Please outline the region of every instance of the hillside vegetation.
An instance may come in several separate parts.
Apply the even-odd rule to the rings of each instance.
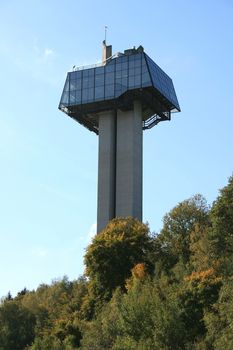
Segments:
[[[50,285],[42,284],[34,291],[23,290],[14,298],[9,294],[2,299],[0,307],[0,350],[177,350],[233,350],[233,176],[225,187],[221,190],[219,196],[210,208],[201,195],[197,195],[180,203],[164,216],[162,231],[156,234],[150,232],[148,225],[143,224],[132,218],[114,218],[98,236],[94,237],[91,244],[87,247],[84,259],[86,268],[84,275],[74,281],[70,281],[65,277],[54,282]]]

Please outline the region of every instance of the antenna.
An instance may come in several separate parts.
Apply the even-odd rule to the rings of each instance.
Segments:
[[[107,32],[108,27],[106,25],[105,27],[105,43],[106,45]]]

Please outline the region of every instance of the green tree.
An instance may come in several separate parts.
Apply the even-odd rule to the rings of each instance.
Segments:
[[[219,291],[222,285],[222,278],[217,276],[215,271],[212,267],[211,269],[204,271],[198,272],[194,272],[190,275],[185,278],[184,282],[180,284],[179,288],[177,290],[177,299],[179,303],[179,307],[182,319],[188,331],[186,336],[187,342],[193,344],[199,339],[204,339],[207,330],[204,321],[204,315],[206,311],[211,309],[214,304],[218,299]]]
[[[114,350],[127,349],[163,350],[172,349],[184,349],[183,339],[185,338],[183,333],[185,329],[180,317],[180,313],[173,289],[173,286],[160,285],[155,281],[148,280],[144,282],[137,280],[133,287],[127,294],[123,296],[122,301],[119,306],[119,331],[122,335],[116,339]]]
[[[84,331],[83,338],[81,341],[81,350],[109,350],[113,348],[116,338],[121,335],[118,330],[119,310],[119,303],[121,303],[122,297],[122,293],[118,288],[114,294],[110,302],[106,303],[105,304],[95,320],[94,318],[91,322],[87,322],[84,326]]]
[[[198,224],[196,224],[193,230],[190,235],[190,261],[189,261],[191,269],[195,271],[200,271],[207,270],[212,267],[213,267],[213,262],[211,257],[210,246],[210,238],[211,226],[211,222],[205,226],[201,226]]]
[[[28,347],[27,350],[67,350],[69,349],[65,349],[64,345],[60,342],[61,341],[52,335],[46,335],[48,336],[41,337],[37,337],[32,345],[33,346]]]
[[[6,301],[0,306],[0,350],[22,350],[33,342],[34,337],[35,317],[29,310],[18,303],[12,300]]]
[[[118,218],[111,221],[103,231],[95,237],[87,249],[85,256],[86,275],[90,278],[89,287],[92,294],[97,300],[99,296],[101,300],[110,300],[112,293],[118,286],[125,290],[125,281],[130,276],[132,267],[138,263],[147,263],[147,255],[150,248],[151,239],[148,226],[132,218]]]
[[[184,349],[184,343],[183,343],[185,328],[182,322],[176,298],[171,286],[164,290],[164,286],[159,286],[157,282],[146,279],[141,280],[134,275],[134,280],[128,293],[123,293],[118,290],[114,293],[113,297],[109,303],[104,306],[96,320],[89,323],[84,335],[81,349],[86,350],[154,350]]]
[[[228,275],[232,275],[233,267],[233,176],[231,176],[227,185],[221,191],[220,189],[220,194],[216,201],[213,204],[210,214],[212,225],[211,235],[210,236],[212,260],[219,261],[222,267],[222,271]]]
[[[218,301],[214,304],[212,309],[205,313],[204,319],[207,330],[208,328],[207,339],[208,343],[213,344],[213,350],[232,350],[233,348],[233,294],[233,280],[231,277],[229,280],[225,281],[220,291]]]
[[[204,198],[200,195],[195,195],[195,196],[180,203],[167,214],[165,216],[163,222],[163,227],[157,238],[157,243],[162,261],[160,268],[161,269],[171,273],[173,267],[178,263],[185,268],[189,267],[191,252],[191,242],[196,238],[192,237],[195,233],[195,229],[198,225],[199,233],[204,231],[209,225],[209,209]],[[157,266],[159,261],[158,259]]]

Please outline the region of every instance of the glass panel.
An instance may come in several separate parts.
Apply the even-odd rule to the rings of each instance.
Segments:
[[[83,83],[82,88],[84,89],[88,87],[88,77],[83,76]]]
[[[115,74],[116,78],[121,78],[122,75],[122,71],[120,69],[118,72],[117,70]]]
[[[76,102],[75,91],[74,91],[70,93],[70,104],[74,104]]]
[[[135,87],[140,87],[141,85],[141,75],[135,75],[134,80]]]
[[[76,80],[71,80],[70,83],[70,91],[72,91],[76,89]]]
[[[141,73],[141,67],[135,67],[135,75],[140,75]]]
[[[88,84],[89,89],[90,87],[94,87],[94,75],[90,76],[89,75]]]
[[[133,76],[135,73],[134,68],[129,68],[129,76]]]
[[[125,77],[121,79],[121,83],[123,87],[127,88],[128,86],[128,79],[129,78]]]
[[[117,84],[116,87],[115,93],[115,97],[118,97],[126,91],[128,89],[125,88],[121,85]]]
[[[65,87],[64,86],[64,91],[69,91],[69,75],[66,80]]]
[[[116,58],[116,63],[122,63],[123,61],[124,56],[120,56]]]
[[[81,89],[82,85],[82,79],[81,78],[77,80],[76,81],[76,87],[77,89]]]
[[[105,83],[108,84],[113,84],[114,82],[114,73],[106,73],[105,78]]]
[[[79,91],[76,91],[76,103],[81,103],[81,90],[77,90]]]
[[[110,63],[105,66],[105,71],[108,72],[114,72],[115,68],[115,64],[110,64]]]
[[[137,67],[141,67],[141,60],[136,60],[135,63],[135,69]]]
[[[134,56],[135,65],[138,60],[140,63],[142,55],[140,54],[138,54]]]
[[[116,71],[118,71],[122,69],[122,67],[121,63],[117,61],[116,64]]]
[[[154,87],[158,89],[163,95],[171,103],[178,109],[179,109],[179,105],[174,88],[171,78],[154,62],[146,55],[145,56],[147,60],[150,71],[151,74]]]
[[[88,91],[88,101],[93,101],[94,99],[94,88],[89,88]]]
[[[129,57],[129,65],[130,63],[130,62],[134,62],[135,56],[136,55],[131,55],[127,56]]]
[[[99,86],[104,85],[104,74],[99,74],[101,75],[96,75],[95,78],[95,86]]]
[[[95,73],[96,75],[100,74],[104,74],[104,67],[97,67],[99,68],[95,68]]]
[[[99,86],[101,87],[96,87],[95,90],[95,100],[98,99],[104,99],[104,86]]]
[[[69,102],[69,93],[67,92],[63,92],[62,99],[61,98],[61,103],[68,104]]]
[[[129,65],[129,69],[132,68],[134,68],[135,64],[134,63],[133,56],[132,58],[130,57]]]
[[[88,89],[83,89],[82,92],[82,103],[85,102],[87,102],[88,96]]]
[[[120,78],[116,78],[115,82],[117,87],[117,85],[121,85],[122,81],[122,79]]]
[[[147,72],[143,74],[142,75],[142,86],[149,85],[150,84],[151,86],[151,83],[150,76],[148,72]]]
[[[122,70],[122,77],[127,77],[128,75],[128,71],[126,70]]]
[[[89,71],[87,70],[83,70],[83,78],[87,78],[89,74]]]
[[[122,70],[127,70],[128,68],[128,62],[123,62],[122,65]]]
[[[120,57],[122,64],[124,62],[128,62],[128,56],[122,56]]]
[[[82,77],[82,72],[84,71],[76,71],[75,74],[74,78],[77,79],[81,79]]]
[[[77,72],[70,72],[69,74],[71,80],[72,78],[72,80],[77,78]]]
[[[76,72],[71,72],[69,73],[70,79],[76,79]]]
[[[118,98],[122,93],[122,89],[120,88],[118,89],[116,89],[115,92],[115,98]]]
[[[106,85],[105,90],[105,98],[114,97],[114,85]]]
[[[129,80],[128,85],[129,83],[129,88],[133,88],[134,86],[134,76],[130,77],[132,76],[129,76]]]
[[[142,74],[148,72],[148,69],[146,65],[142,65]]]

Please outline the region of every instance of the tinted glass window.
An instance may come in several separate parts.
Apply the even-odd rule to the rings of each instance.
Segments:
[[[108,84],[113,84],[114,82],[115,74],[113,73],[106,73],[105,78],[105,83]]]
[[[75,91],[72,91],[70,94],[70,104],[74,104],[76,101],[76,96]]]
[[[71,80],[70,83],[70,91],[76,90],[76,80]]]
[[[95,73],[96,75],[100,74],[104,74],[104,66],[102,67],[95,68]]]
[[[81,90],[77,90],[76,93],[76,101],[77,103],[81,103]]]
[[[105,67],[105,72],[114,72],[115,70],[115,60],[113,60],[109,62]]]
[[[101,75],[96,75],[95,78],[95,86],[99,86],[104,85],[104,74],[99,74]]]
[[[147,72],[142,74],[142,87],[145,86],[151,85],[151,81],[150,76],[148,72],[147,70]]]
[[[135,75],[134,80],[135,87],[140,87],[141,85],[141,75]]]
[[[64,91],[69,91],[69,77],[67,77],[64,89]]]
[[[87,89],[83,89],[82,92],[82,102],[86,102],[88,98],[88,90]]]
[[[90,101],[94,100],[94,88],[89,88],[88,91],[88,101]]]
[[[96,87],[95,90],[95,100],[100,99],[104,99],[104,86],[100,86],[102,87]]]
[[[114,84],[110,85],[106,85],[105,90],[105,96],[106,98],[113,97],[114,97]]]
[[[83,80],[83,84],[82,88],[84,89],[88,87],[88,77],[85,77],[84,75]]]

